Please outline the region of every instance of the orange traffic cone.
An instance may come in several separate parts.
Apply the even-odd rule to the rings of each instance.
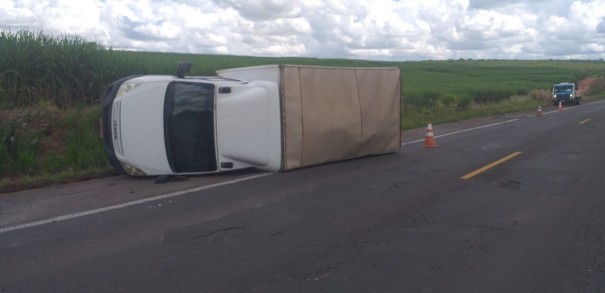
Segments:
[[[558,110],[556,111],[561,112],[563,109],[562,101],[559,101]]]
[[[432,123],[429,122],[428,126],[427,127],[427,131],[424,144],[423,146],[429,148],[435,147],[438,145],[436,145],[433,131],[432,127]]]
[[[540,105],[537,112],[537,117],[542,117],[542,109]]]

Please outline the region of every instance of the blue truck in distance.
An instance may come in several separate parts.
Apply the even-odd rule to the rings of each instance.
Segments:
[[[576,89],[576,85],[573,83],[560,83],[553,86],[553,105],[555,106],[559,105],[559,103],[572,105],[579,105],[581,101],[581,96],[577,94]]]

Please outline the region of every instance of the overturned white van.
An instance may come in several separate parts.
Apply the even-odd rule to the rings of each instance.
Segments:
[[[400,103],[401,75],[398,68],[343,68],[288,65],[275,65],[219,70],[218,76],[208,77],[183,76],[190,64],[182,63],[175,76],[132,76],[114,82],[108,87],[103,106],[103,134],[105,149],[111,163],[117,170],[135,176],[204,174],[247,168],[255,168],[271,171],[283,171],[352,158],[400,151]]]

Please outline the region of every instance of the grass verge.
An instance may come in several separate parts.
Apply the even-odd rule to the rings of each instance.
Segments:
[[[537,109],[539,105],[545,106],[549,103],[541,102],[529,96],[516,96],[499,102],[483,104],[478,103],[469,105],[462,109],[456,106],[444,106],[420,107],[412,105],[404,106],[403,117],[401,124],[401,129],[411,129],[425,126],[429,122],[437,124],[471,119],[473,118],[518,112],[533,109]]]
[[[100,106],[76,107],[69,109],[60,109],[47,103],[41,103],[37,106],[25,108],[0,111],[0,180],[0,193],[11,192],[31,188],[49,185],[76,181],[105,176],[113,173],[107,161],[99,133]]]

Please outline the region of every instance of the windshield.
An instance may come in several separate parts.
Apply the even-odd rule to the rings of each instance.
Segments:
[[[568,92],[572,92],[573,88],[571,85],[565,85],[563,86],[556,86],[554,87],[554,91],[555,93]]]
[[[164,113],[165,141],[168,159],[173,172],[196,172],[213,171],[217,170],[214,134],[214,84],[178,82],[172,82],[167,88]]]

